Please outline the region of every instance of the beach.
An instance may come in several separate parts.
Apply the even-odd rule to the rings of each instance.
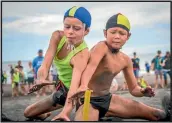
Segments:
[[[47,98],[45,97],[47,96],[43,96],[39,98],[36,98],[35,94],[27,95],[28,96],[11,97],[11,85],[7,84],[8,85],[4,85],[4,95],[2,98],[2,113],[6,115],[9,118],[14,121],[25,121],[26,119],[23,114],[24,111],[27,106],[41,99]],[[129,90],[122,91],[118,91],[114,93],[125,98],[127,98],[138,101],[139,102],[143,102],[143,103],[153,107],[162,109],[161,103],[161,99],[164,95],[166,93],[170,93],[170,85],[169,82],[167,88],[161,89],[160,88],[155,90],[155,97],[150,98],[148,97],[140,97],[142,98],[137,97],[133,97],[128,91]],[[109,119],[109,120],[116,121],[147,121],[144,119],[129,119],[117,118],[114,117]],[[149,85],[153,85],[154,75],[144,75],[145,80],[149,81]],[[61,111],[61,109],[60,109],[56,111],[53,111],[51,116],[44,121],[49,121]],[[123,83],[124,79],[125,78],[117,77],[116,79],[119,84],[119,86]],[[75,110],[73,110],[71,114],[71,121],[74,117],[74,114]],[[48,94],[50,94],[49,92]],[[169,78],[168,79],[169,81]]]

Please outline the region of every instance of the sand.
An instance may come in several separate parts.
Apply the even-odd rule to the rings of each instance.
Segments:
[[[14,121],[25,121],[26,119],[23,114],[24,111],[27,106],[37,101],[38,100],[45,98],[47,96],[43,96],[39,98],[35,98],[37,97],[33,94],[25,96],[13,97],[12,99],[11,94],[11,85],[4,85],[4,91],[5,93],[3,97],[2,98],[2,105],[1,109],[3,114],[4,114],[9,118]],[[115,93],[123,97],[138,101],[138,102],[142,102],[147,105],[152,106],[156,108],[162,109],[161,103],[161,99],[164,95],[166,93],[170,93],[170,88],[168,84],[168,88],[162,89],[156,89],[155,92],[155,97],[150,98],[148,97],[134,97],[127,91],[118,91]],[[116,121],[147,121],[143,119],[129,119],[115,118],[111,118],[111,120]],[[51,116],[50,117],[45,120],[48,121],[49,121],[61,111],[61,109],[59,110],[53,111]],[[151,85],[153,84],[154,76],[146,76],[145,79],[148,80]],[[121,84],[123,81],[123,79],[119,78],[116,80]],[[72,120],[74,116],[74,111],[72,111],[71,118]]]

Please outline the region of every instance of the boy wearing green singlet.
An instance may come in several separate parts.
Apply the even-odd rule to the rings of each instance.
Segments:
[[[89,51],[86,42],[84,41],[84,37],[89,33],[89,29],[91,25],[91,16],[88,10],[83,7],[77,7],[75,6],[66,11],[63,22],[64,24],[64,30],[62,31],[55,31],[52,35],[47,52],[46,52],[44,60],[41,66],[38,71],[37,76],[37,80],[40,84],[35,85],[31,90],[38,87],[42,86],[42,84],[46,84],[46,79],[48,75],[48,72],[53,61],[54,59],[54,63],[58,71],[59,82],[57,86],[57,91],[55,92],[50,96],[49,96],[45,99],[37,102],[27,107],[24,112],[24,116],[31,119],[38,119],[38,118],[43,120],[51,114],[50,111],[52,111],[61,108],[65,105],[65,109],[68,109],[63,112],[63,113],[65,117],[65,120],[69,120],[69,113],[68,113],[72,108],[72,102],[69,102],[67,97],[74,93],[77,89],[79,86],[82,73],[86,67],[89,57]]]

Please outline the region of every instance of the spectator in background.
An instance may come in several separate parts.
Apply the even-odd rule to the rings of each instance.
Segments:
[[[138,82],[139,74],[140,67],[139,64],[140,60],[137,56],[135,51],[134,54],[133,52],[134,58],[132,58],[133,66],[133,71],[135,76]]]
[[[53,82],[59,81],[58,80],[58,76],[56,67],[52,64],[52,69],[51,73],[52,71]]]
[[[167,74],[168,74],[170,78],[171,73],[170,68],[170,59],[171,55],[170,52],[167,51],[165,56],[163,58],[161,62],[162,64],[163,70],[162,68],[163,72],[164,80],[164,85],[167,86]],[[171,80],[170,79],[170,81],[171,81]]]
[[[33,86],[34,82],[34,71],[32,66],[32,62],[29,62],[28,65],[29,67],[27,71],[27,75],[28,79],[27,77],[28,85],[28,90]]]
[[[158,75],[160,78],[160,82],[161,88],[164,88],[164,83],[162,77],[163,74],[162,69],[161,60],[162,62],[161,52],[159,49],[157,52],[157,56],[155,56],[155,59],[154,57],[151,63],[151,69],[155,71],[155,82],[154,87],[155,89],[158,88],[158,84],[159,86],[158,81]]]
[[[24,82],[24,75],[23,68],[21,60],[20,60],[16,63],[18,64],[14,67],[17,68],[19,71],[19,86],[21,87],[19,87],[21,90],[22,95],[25,95],[26,93],[25,89],[24,85],[25,87]]]
[[[17,66],[14,68],[19,68],[17,69],[22,68],[23,68],[21,61],[22,60],[19,60]]]
[[[14,71],[14,69],[12,65],[11,64],[7,65],[10,67],[10,74],[11,82],[12,84],[12,79]]]
[[[4,84],[7,84],[7,76],[8,78],[6,71],[3,72],[4,80]]]
[[[3,86],[4,80],[4,76],[1,70],[1,86],[2,92],[1,90],[2,97],[4,95]]]
[[[20,80],[19,78],[20,82],[20,86],[22,95],[27,95],[26,88],[25,75],[23,69],[23,67],[21,66],[19,66],[19,76]]]
[[[145,81],[144,77],[143,79],[143,75],[142,75],[139,77],[138,84],[141,88],[145,88],[150,85],[147,83],[149,82]]]
[[[19,86],[18,88],[20,79],[19,75],[20,73],[19,74],[19,70],[20,69],[16,68],[12,70],[14,70],[12,77],[12,97],[17,96],[19,96]]]
[[[145,66],[147,74],[151,73],[150,72],[150,66],[148,62],[145,62]]]
[[[37,79],[37,74],[38,70],[40,67],[44,59],[43,54],[43,50],[41,49],[39,50],[38,51],[38,56],[35,58],[34,59],[32,63],[33,69],[34,69],[35,79]],[[45,87],[44,87],[39,91],[37,91],[37,97],[39,97],[41,95],[46,95],[45,92]]]

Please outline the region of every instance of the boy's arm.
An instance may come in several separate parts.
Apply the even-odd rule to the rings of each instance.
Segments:
[[[61,37],[60,31],[57,31],[53,32],[53,33],[50,40],[49,46],[46,52],[43,62],[41,66],[42,68],[43,66],[44,70],[48,71],[49,70],[51,65],[57,49],[58,43],[59,43],[62,36]]]
[[[97,67],[105,55],[108,50],[108,48],[104,42],[102,42],[98,43],[94,48],[93,46],[93,50],[92,48],[90,52],[90,57],[89,62],[84,72],[83,73],[82,77],[81,78],[81,85],[82,87],[86,87],[87,89],[88,85],[89,81],[90,81],[92,76],[96,70],[97,68]]]
[[[127,67],[125,67],[123,71],[124,75],[125,78],[127,83],[128,87],[129,90],[132,95],[138,97],[142,97],[143,95],[144,94],[140,92],[141,88],[137,83],[137,81],[135,77],[133,72],[133,68],[131,59],[128,58],[128,62],[126,63],[128,63]]]
[[[79,87],[81,80],[81,76],[83,72],[87,65],[89,57],[89,53],[88,49],[86,49],[82,51],[78,54],[72,58],[71,63],[73,66],[73,70],[71,83],[68,93],[64,108],[63,107],[63,112],[67,113],[68,116],[72,110],[73,106],[71,99],[70,101],[69,98],[70,96],[76,92],[76,91]]]
[[[54,56],[55,56],[58,44],[59,43],[62,36],[60,35],[62,35],[60,31],[55,31],[52,35],[50,41],[49,46],[46,52],[43,62],[39,68],[37,72],[37,77],[40,82],[41,83],[45,81],[48,75],[48,72],[52,63]]]
[[[164,58],[163,57],[160,63],[160,64],[163,68],[165,65],[165,63],[166,59]]]

